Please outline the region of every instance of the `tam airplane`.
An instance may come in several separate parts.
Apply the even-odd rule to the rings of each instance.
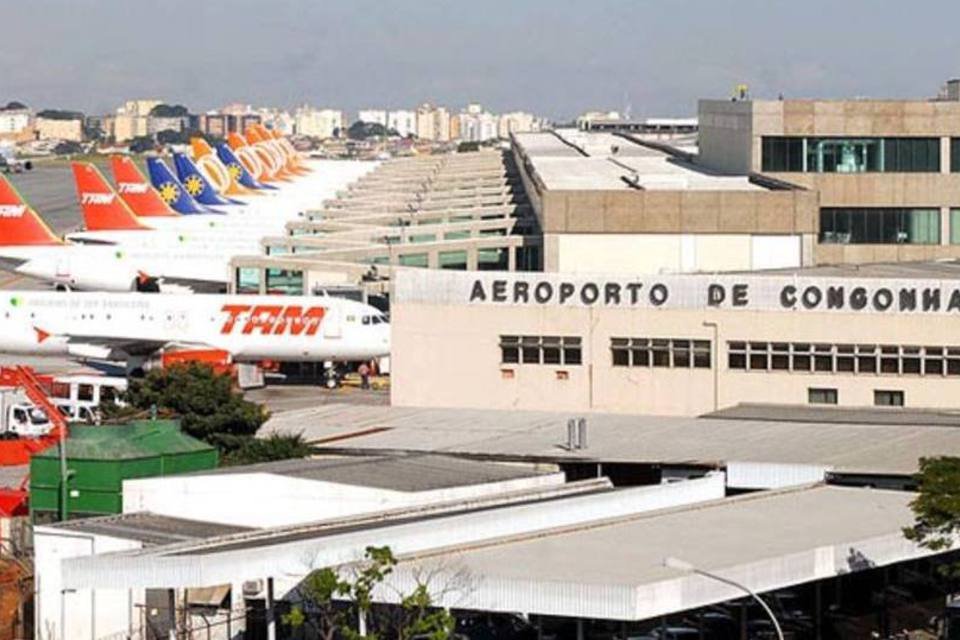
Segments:
[[[165,353],[215,350],[229,355],[233,362],[340,362],[370,360],[390,354],[390,328],[387,319],[377,308],[352,300],[334,297],[215,295],[204,296],[103,293],[11,292],[0,307],[0,352],[27,355],[50,355],[123,362],[137,367]]]
[[[0,269],[46,281],[60,289],[116,291],[183,291],[185,287],[193,291],[221,292],[226,289],[229,257],[196,250],[186,246],[171,246],[163,248],[123,247],[104,245],[83,245],[66,242],[58,238],[8,181],[0,175]]]

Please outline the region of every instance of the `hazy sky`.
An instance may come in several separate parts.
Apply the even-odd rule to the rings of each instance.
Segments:
[[[458,107],[474,99],[497,111],[524,109],[560,119],[588,109],[632,107],[633,116],[691,115],[698,97],[727,97],[736,83],[747,82],[756,97],[826,97],[855,96],[904,97],[932,95],[945,78],[960,75],[960,0],[490,0],[456,1],[291,0],[0,0],[0,102],[17,99],[36,107],[76,108],[90,113],[111,111],[125,98],[154,96],[199,111],[235,101],[288,107],[304,102],[353,110],[367,106],[410,107],[426,99]]]

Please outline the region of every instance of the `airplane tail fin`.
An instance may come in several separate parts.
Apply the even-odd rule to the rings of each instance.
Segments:
[[[218,192],[226,196],[245,196],[258,195],[255,190],[242,186],[237,180],[234,174],[220,159],[206,140],[201,137],[193,137],[191,141],[191,149],[194,161],[198,168]]]
[[[257,190],[274,189],[276,188],[259,182],[247,168],[245,164],[240,160],[228,144],[224,143],[217,146],[217,154],[221,161],[235,178],[240,185],[247,188]]]
[[[0,246],[39,245],[58,245],[64,243],[53,232],[38,214],[31,208],[7,179],[0,174]]]
[[[289,141],[275,129],[268,129],[263,125],[258,123],[254,125],[262,138],[269,141],[279,152],[284,160],[287,171],[295,175],[305,175],[313,172],[312,170],[301,165],[299,154],[289,145]]]
[[[265,164],[245,138],[238,133],[232,132],[228,136],[227,141],[231,149],[246,169],[258,182],[266,184],[274,181],[269,165]]]
[[[242,204],[238,201],[220,196],[194,162],[184,153],[177,152],[173,154],[174,162],[179,180],[189,194],[202,205],[219,205]]]
[[[119,195],[123,200],[136,215],[142,217],[174,217],[179,215],[160,196],[144,176],[133,160],[128,156],[116,154],[111,157],[111,166]]]
[[[145,230],[150,228],[141,222],[130,208],[117,194],[97,168],[93,164],[74,162],[72,166],[77,190],[86,229],[90,231],[133,230]]]
[[[272,141],[262,136],[261,132],[254,126],[250,124],[245,131],[245,136],[254,152],[263,165],[269,168],[269,171],[274,179],[285,182],[290,181],[291,174],[286,167],[286,159],[280,151],[273,146]]]
[[[186,215],[209,213],[217,213],[202,206],[191,196],[162,160],[151,156],[147,161],[148,171],[151,182],[163,200],[177,212]]]

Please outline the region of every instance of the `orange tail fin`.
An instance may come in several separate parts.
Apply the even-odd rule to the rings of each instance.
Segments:
[[[36,245],[58,245],[63,243],[40,217],[25,201],[9,181],[4,177],[0,175],[0,245],[5,246]]]
[[[147,180],[131,158],[127,156],[117,154],[111,157],[111,165],[119,196],[134,214],[141,217],[175,217],[180,215],[165,202]]]
[[[95,166],[89,163],[73,162],[72,167],[79,199],[87,230],[92,231],[127,230],[145,230],[150,228],[141,223],[124,201],[120,198]]]

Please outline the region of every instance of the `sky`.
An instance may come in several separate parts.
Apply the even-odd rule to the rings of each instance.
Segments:
[[[233,102],[286,107],[305,103],[354,111],[364,107],[409,108],[427,100],[457,108],[475,100],[496,112],[526,110],[561,121],[591,109],[627,110],[635,117],[695,115],[698,97],[728,97],[737,83],[746,83],[755,97],[925,97],[933,95],[946,78],[960,76],[960,0],[477,0],[471,1],[399,0],[0,0],[0,104],[16,99],[36,108],[60,108],[107,114],[129,98],[158,98],[202,111]]]

